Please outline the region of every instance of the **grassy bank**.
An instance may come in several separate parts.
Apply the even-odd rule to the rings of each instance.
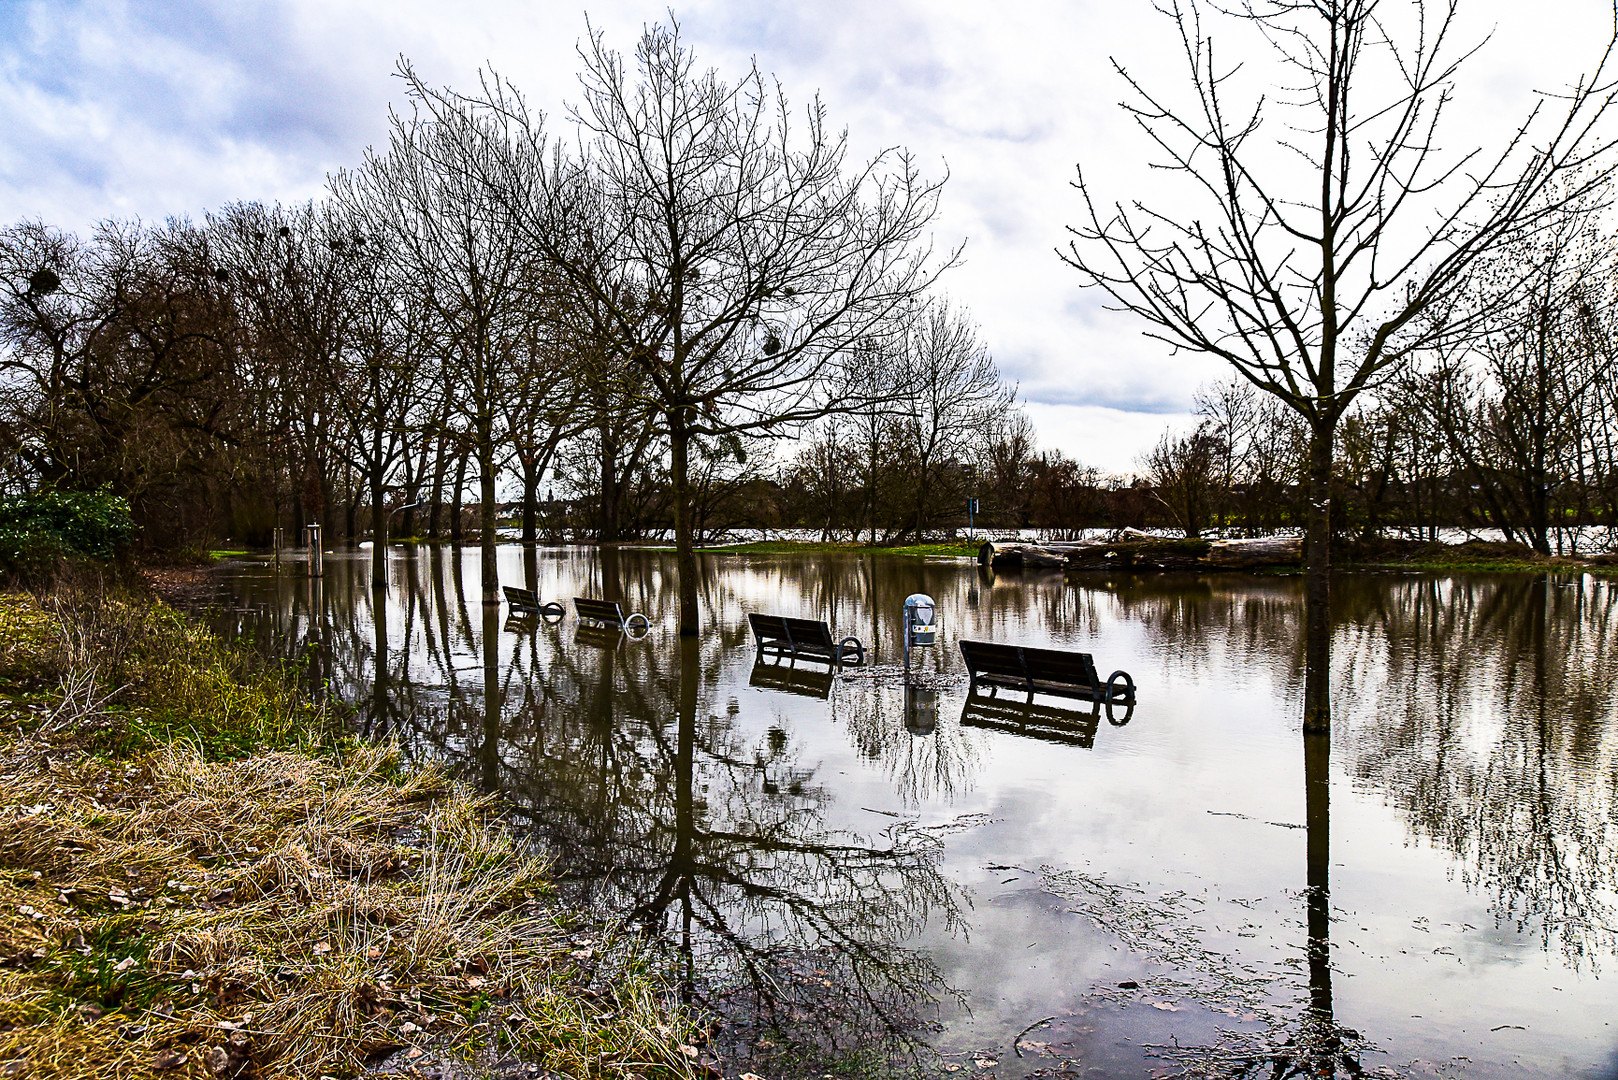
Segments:
[[[476,1076],[514,1058],[566,1076],[671,1077],[692,1075],[691,1025],[633,960],[617,961],[608,976],[603,955],[622,955],[553,905],[539,859],[502,825],[499,808],[432,769],[405,769],[391,748],[355,743],[299,690],[292,672],[263,669],[158,601],[136,596],[0,596],[0,1077],[346,1077],[391,1054],[401,1067],[456,1062]]]
[[[1395,570],[1544,573],[1550,571],[1591,573],[1600,576],[1618,576],[1618,556],[1606,554],[1583,558],[1571,558],[1539,555],[1526,545],[1477,540],[1456,544],[1435,542],[1377,539],[1360,542],[1335,557],[1342,568],[1364,570]]]

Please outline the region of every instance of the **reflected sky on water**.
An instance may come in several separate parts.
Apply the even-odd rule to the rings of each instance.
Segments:
[[[563,893],[646,929],[691,998],[731,1017],[715,1042],[730,1062],[774,1076],[883,1058],[999,1076],[1130,1076],[1193,1065],[1230,1077],[1380,1068],[1488,1076],[1615,1076],[1618,958],[1614,583],[1588,577],[1344,575],[1336,585],[1336,732],[1306,754],[1301,731],[1302,582],[1285,577],[995,575],[970,563],[861,555],[704,556],[702,637],[677,638],[671,553],[501,547],[500,579],[552,599],[602,595],[653,621],[639,642],[576,621],[515,620],[480,601],[478,551],[398,548],[385,596],[369,589],[368,554],[328,555],[318,583],[298,564],[235,563],[223,572],[223,628],[305,662],[308,678],[353,707],[360,725],[507,797],[517,819],[552,854]],[[1127,668],[1141,688],[1128,719],[1056,699],[968,698],[960,637],[1092,651],[1101,673]],[[822,664],[757,662],[745,622],[748,611],[819,618],[874,647],[875,668],[834,674]],[[903,597],[916,591],[938,600],[941,643],[918,654],[926,695],[908,700],[897,670]]]

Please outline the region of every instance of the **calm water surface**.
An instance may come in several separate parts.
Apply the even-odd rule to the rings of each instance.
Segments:
[[[310,677],[354,707],[360,723],[508,798],[519,820],[552,855],[564,894],[648,931],[694,998],[730,1017],[714,1040],[732,1074],[750,1067],[772,1077],[877,1069],[891,1059],[976,1076],[1290,1075],[1289,1070],[1472,1076],[1618,1077],[1617,651],[1614,583],[1586,577],[1367,575],[1338,580],[1334,737],[1306,755],[1301,732],[1301,584],[1282,577],[994,575],[969,563],[852,555],[704,557],[704,635],[682,643],[675,632],[672,554],[508,547],[499,549],[500,579],[554,598],[606,595],[653,619],[644,641],[561,624],[508,622],[505,608],[481,604],[477,551],[396,550],[385,596],[369,589],[369,553],[328,556],[320,583],[299,564],[234,564],[225,576],[224,628],[310,660]],[[1128,717],[969,699],[956,641],[962,637],[1089,650],[1103,673],[1123,667],[1140,683],[1140,703]],[[751,611],[818,617],[875,647],[875,668],[842,674],[756,662],[744,615]],[[919,590],[938,599],[942,641],[920,655],[925,694],[909,698],[895,668],[903,597]]]

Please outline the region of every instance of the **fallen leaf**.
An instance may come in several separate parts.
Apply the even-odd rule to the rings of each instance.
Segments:
[[[186,1060],[186,1055],[182,1052],[175,1050],[166,1050],[157,1052],[152,1061],[152,1069],[160,1071],[172,1069],[183,1064]]]
[[[138,961],[133,957],[127,957],[114,965],[113,970],[121,973],[129,970],[137,965]]]

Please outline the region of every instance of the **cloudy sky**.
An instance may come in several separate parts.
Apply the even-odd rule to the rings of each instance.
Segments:
[[[1195,387],[1225,374],[1212,360],[1170,354],[1079,284],[1054,253],[1080,209],[1069,185],[1076,162],[1109,199],[1158,190],[1142,147],[1117,105],[1124,92],[1109,57],[1165,88],[1184,83],[1170,25],[1144,0],[991,3],[938,0],[772,3],[767,0],[704,0],[674,8],[700,60],[734,74],[752,57],[799,103],[818,93],[862,154],[907,145],[936,176],[949,172],[938,240],[966,242],[967,262],[946,284],[951,295],[973,311],[1005,375],[1017,381],[1043,442],[1110,471],[1125,472],[1165,427],[1184,424]],[[614,46],[629,52],[643,23],[668,18],[662,3],[493,0],[350,2],[339,0],[0,0],[0,221],[34,218],[77,229],[106,217],[195,216],[235,199],[299,200],[320,194],[327,172],[357,163],[364,147],[385,140],[388,104],[401,98],[393,65],[402,54],[431,82],[467,87],[485,65],[506,75],[560,123],[563,103],[576,97],[577,45],[588,16]],[[1495,144],[1539,90],[1555,91],[1592,63],[1613,22],[1608,0],[1460,0],[1463,38],[1493,38],[1461,71],[1447,151]]]

